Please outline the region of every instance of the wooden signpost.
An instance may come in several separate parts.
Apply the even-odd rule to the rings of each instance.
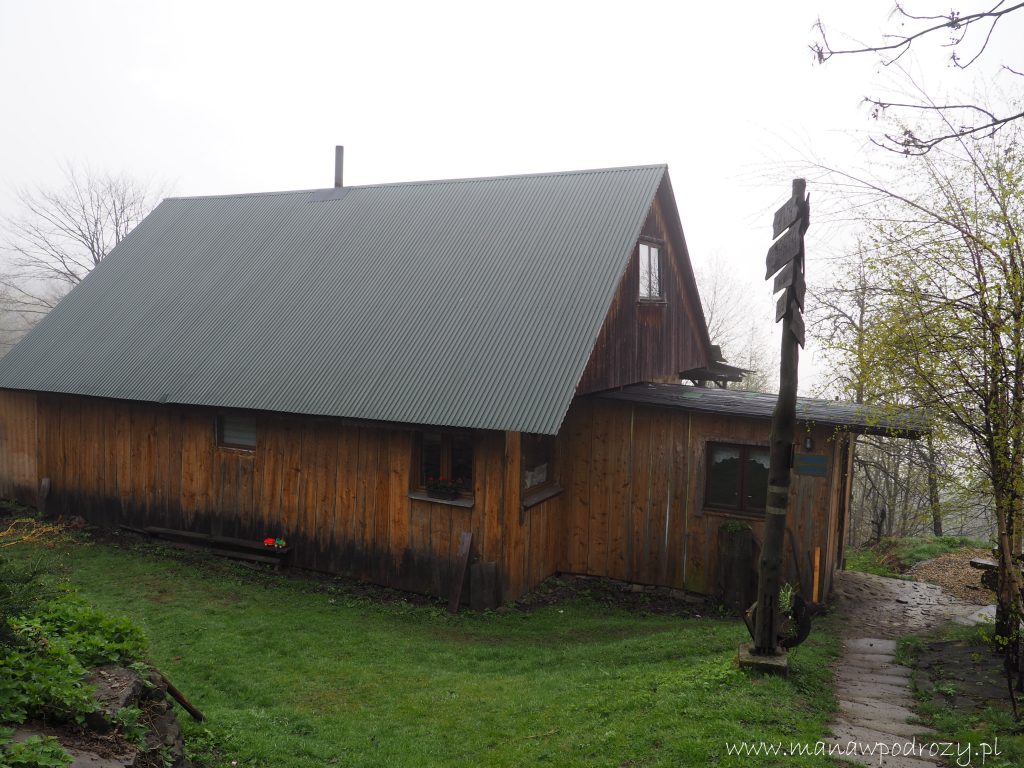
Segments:
[[[766,259],[766,280],[778,273],[773,285],[776,292],[783,291],[776,308],[776,321],[782,320],[782,331],[779,396],[772,417],[770,444],[770,462],[764,533],[760,559],[757,600],[749,612],[753,627],[753,644],[745,658],[741,648],[741,663],[761,668],[772,667],[785,671],[785,664],[769,664],[767,657],[785,658],[785,652],[779,645],[780,621],[778,602],[793,452],[799,349],[804,346],[804,325],[802,315],[806,288],[804,278],[804,235],[809,225],[809,199],[806,195],[806,182],[800,178],[792,181],[792,197],[775,213],[772,236],[778,238],[769,250]]]

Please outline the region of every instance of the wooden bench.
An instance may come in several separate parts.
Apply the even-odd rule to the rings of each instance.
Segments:
[[[286,566],[292,547],[268,547],[262,542],[188,531],[148,526],[142,530],[148,535],[168,542],[181,547],[203,550],[219,556],[242,560],[272,564],[277,569]]]
[[[994,591],[998,591],[998,575],[999,563],[995,560],[984,558],[975,558],[970,560],[970,567],[982,571],[981,578],[982,585]],[[1019,568],[1021,563],[1019,555],[1013,559]]]
[[[975,558],[970,560],[970,567],[983,571],[996,570],[998,567],[998,563],[992,560],[980,558]]]

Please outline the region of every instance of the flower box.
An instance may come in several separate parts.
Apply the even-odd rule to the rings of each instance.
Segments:
[[[458,498],[459,493],[457,489],[446,490],[442,489],[427,489],[427,495],[432,498],[447,500],[452,500]]]
[[[438,478],[428,477],[425,484],[427,495],[433,498],[451,500],[458,498],[460,494],[460,485],[458,481],[449,479],[442,477]]]

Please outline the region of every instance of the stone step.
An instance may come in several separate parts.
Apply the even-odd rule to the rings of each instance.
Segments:
[[[876,684],[897,687],[909,690],[909,677],[900,675],[892,675],[880,673],[868,673],[857,670],[853,670],[841,669],[836,676],[837,682],[846,683]]]
[[[889,639],[863,637],[844,640],[843,645],[847,652],[870,654],[883,654],[894,655],[896,651],[896,641]]]
[[[935,768],[941,763],[927,758],[927,746],[932,741],[928,738],[899,737],[889,733],[870,728],[837,723],[831,729],[835,737],[831,743],[847,748],[853,743],[855,751],[835,756],[842,760],[884,768]],[[918,750],[923,744],[925,748],[925,756],[918,755]],[[873,748],[875,754],[858,754]],[[880,746],[889,754],[878,754]],[[898,756],[892,753],[899,751]]]

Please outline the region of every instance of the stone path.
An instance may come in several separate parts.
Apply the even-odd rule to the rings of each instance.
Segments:
[[[839,572],[836,578],[833,601],[847,619],[843,640],[843,653],[838,665],[837,684],[840,712],[831,729],[835,737],[833,743],[845,747],[855,742],[861,750],[875,749],[873,754],[846,754],[841,758],[851,762],[887,768],[932,768],[942,764],[937,760],[928,758],[928,747],[933,740],[934,731],[909,721],[915,717],[913,697],[910,688],[910,669],[896,664],[894,658],[897,638],[902,635],[929,631],[951,621],[970,621],[980,607],[955,598],[938,586],[853,572]]]

